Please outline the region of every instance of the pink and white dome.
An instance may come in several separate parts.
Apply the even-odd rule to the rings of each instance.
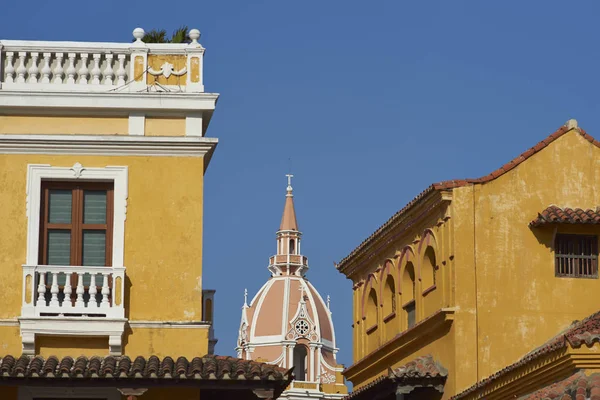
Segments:
[[[308,259],[300,254],[300,244],[301,234],[298,229],[294,207],[292,189],[288,180],[286,200],[280,228],[277,232],[278,255],[270,257],[269,268],[271,276],[248,305],[246,298],[243,307],[237,347],[238,357],[267,362],[286,368],[295,367],[296,380],[323,383],[334,383],[341,370],[336,361],[336,348],[334,327],[329,307],[315,288],[305,277],[308,267]]]

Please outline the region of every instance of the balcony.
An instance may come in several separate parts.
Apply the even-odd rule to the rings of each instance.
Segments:
[[[288,254],[286,255],[281,255],[271,256],[269,261],[271,265],[277,265],[288,264],[300,266],[307,266],[308,262],[307,257],[300,255],[292,255]]]
[[[172,44],[155,44],[145,43],[141,40],[144,35],[143,29],[138,28],[133,31],[135,41],[130,43],[74,42],[59,42],[4,40],[0,41],[0,91],[101,92],[113,92],[117,93],[130,92],[151,91],[185,93],[203,93],[204,89],[202,73],[204,48],[198,43],[200,32],[195,29],[190,30],[189,35],[192,43]]]
[[[99,337],[109,336],[110,354],[121,354],[121,341],[126,321],[123,302],[124,296],[125,267],[94,267],[34,265],[23,265],[22,310],[20,320],[24,354],[33,354],[35,350],[35,335],[66,335]]]

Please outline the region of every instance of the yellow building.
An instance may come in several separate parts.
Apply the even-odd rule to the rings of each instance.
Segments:
[[[198,42],[200,31],[190,30],[190,44],[147,44],[142,41],[143,29],[137,28],[132,43],[96,43],[21,41],[0,41],[0,270],[0,399],[13,400],[85,398],[115,400],[127,395],[144,399],[207,399],[229,395],[244,399],[274,398],[289,384],[290,371],[256,362],[213,356],[214,338],[212,323],[214,291],[202,288],[203,178],[218,141],[205,135],[219,95],[203,91],[203,48]]]
[[[353,281],[353,324],[354,362],[343,373],[355,386],[351,399],[498,399],[527,398],[574,399],[576,394],[594,397],[600,394],[600,377],[592,374],[600,369],[600,315],[594,315],[577,323],[600,308],[593,298],[600,290],[598,275],[598,236],[600,232],[600,191],[596,184],[600,178],[600,144],[571,121],[526,152],[483,178],[449,181],[433,184],[393,216],[337,265],[338,270]]]

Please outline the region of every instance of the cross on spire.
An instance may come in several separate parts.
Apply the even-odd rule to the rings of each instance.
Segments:
[[[294,175],[290,174],[286,174],[286,175],[288,182],[287,191],[290,192],[293,190],[291,184],[291,179],[292,179]]]

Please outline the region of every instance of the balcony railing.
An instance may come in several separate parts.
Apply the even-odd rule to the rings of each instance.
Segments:
[[[270,264],[274,265],[283,264],[294,264],[303,266],[307,266],[308,262],[307,257],[299,255],[291,255],[278,255],[270,257]]]
[[[0,90],[29,91],[47,91],[126,92],[154,91],[169,92],[203,92],[202,69],[204,49],[198,42],[200,35],[198,30],[192,29],[189,34],[192,43],[174,44],[154,44],[141,42],[145,31],[138,27],[133,33],[136,40],[131,43],[57,42],[4,40],[0,40]]]
[[[39,265],[33,266],[23,265],[23,296],[22,317],[93,317],[124,318],[124,309],[123,304],[125,271],[125,267],[101,267],[55,266]]]

